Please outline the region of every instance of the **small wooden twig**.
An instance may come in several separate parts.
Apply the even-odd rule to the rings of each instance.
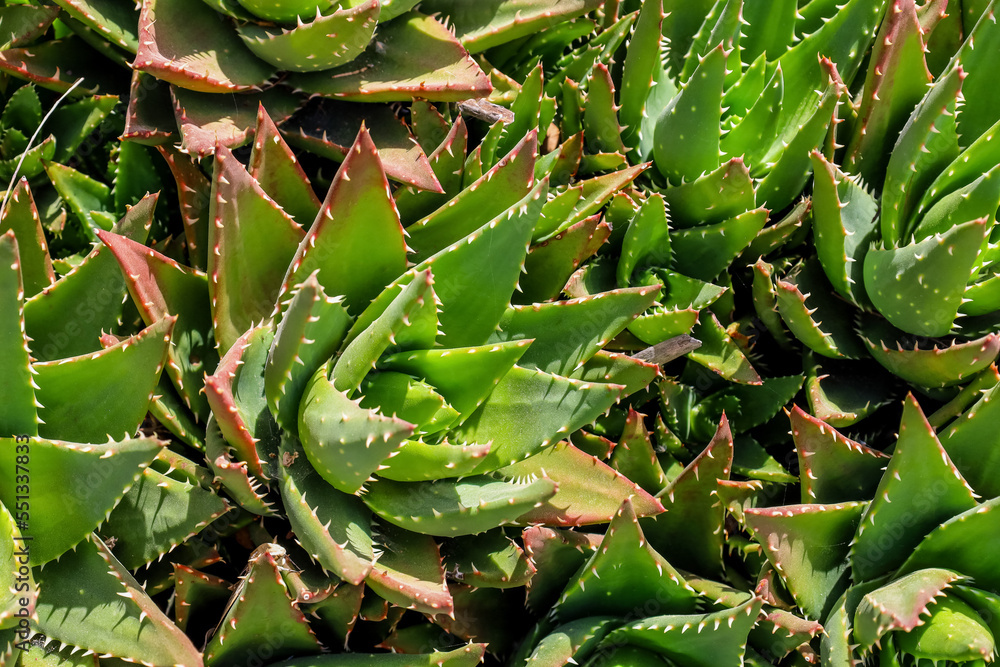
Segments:
[[[657,365],[668,363],[697,349],[702,345],[701,341],[685,334],[671,338],[634,354],[632,358]]]
[[[502,121],[506,124],[511,124],[514,120],[514,113],[507,108],[494,104],[483,99],[472,99],[458,102],[458,110],[464,115],[470,116],[486,122],[492,125],[498,121]]]

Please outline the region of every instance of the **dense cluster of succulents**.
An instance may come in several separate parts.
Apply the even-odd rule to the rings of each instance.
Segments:
[[[989,556],[998,545],[1000,260],[1000,99],[989,77],[1000,50],[994,0],[156,0],[38,0],[0,6],[0,178],[7,180],[0,221],[0,665],[266,667],[467,665],[722,666],[986,665],[997,656],[1000,580]]]

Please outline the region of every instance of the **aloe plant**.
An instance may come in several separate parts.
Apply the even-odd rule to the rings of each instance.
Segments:
[[[317,665],[729,665],[984,664],[995,658],[997,578],[980,555],[994,543],[996,358],[1000,350],[993,304],[996,113],[987,73],[996,44],[995,3],[896,0],[655,2],[576,0],[272,3],[247,0],[151,0],[134,9],[99,0],[59,0],[58,7],[2,7],[10,31],[0,68],[36,83],[10,89],[0,123],[0,166],[24,162],[0,222],[5,378],[0,414],[4,475],[30,463],[31,513],[19,515],[17,484],[0,483],[0,555],[14,577],[23,534],[32,536],[27,598],[0,599],[0,664]],[[89,84],[29,146],[49,95],[72,82],[46,70],[83,42],[101,58],[134,67],[127,109]],[[126,142],[101,143],[110,130]]]

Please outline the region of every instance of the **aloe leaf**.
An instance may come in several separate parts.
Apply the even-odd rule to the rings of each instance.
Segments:
[[[410,225],[439,209],[461,192],[464,174],[464,162],[468,145],[468,130],[464,120],[460,116],[455,121],[439,146],[427,155],[431,168],[439,183],[442,193],[421,191],[411,186],[398,189],[394,194],[394,200],[402,222],[405,226]]]
[[[642,520],[643,529],[654,548],[680,567],[698,574],[713,575],[722,570],[724,508],[716,496],[717,480],[729,479],[733,458],[733,440],[728,422],[724,415],[710,444],[658,495],[666,510],[663,514]]]
[[[248,472],[255,476],[266,477],[258,452],[257,443],[264,438],[266,427],[259,418],[259,412],[255,413],[252,398],[254,384],[260,384],[259,379],[253,377],[255,371],[264,370],[256,368],[251,358],[253,346],[265,353],[271,342],[271,332],[267,324],[251,328],[233,344],[220,361],[214,373],[204,378],[204,393],[212,411],[212,416],[220,431],[234,451],[238,461],[246,466]]]
[[[509,153],[531,132],[545,129],[539,127],[544,97],[543,86],[545,76],[540,62],[525,78],[513,101],[510,106],[510,111],[514,114],[513,121],[502,125],[494,154],[505,155]]]
[[[220,352],[224,354],[253,323],[270,317],[287,266],[304,235],[291,218],[270,198],[226,148],[219,146],[215,156],[215,169],[209,213],[208,255],[209,295],[212,303],[215,336]]]
[[[1000,30],[997,25],[995,3],[980,2],[981,14],[975,23],[968,22],[965,31],[968,36],[948,66],[949,70],[960,68],[968,75],[962,85],[964,102],[961,115],[958,121],[958,132],[963,146],[970,144],[997,122],[996,106],[998,99],[992,85],[992,81],[984,69],[988,67],[989,54],[1000,46]],[[975,15],[963,16],[963,23]],[[966,11],[973,9],[967,6]]]
[[[166,616],[98,538],[92,535],[73,551],[65,554],[58,561],[38,570],[39,599],[37,608],[38,630],[50,638],[100,654],[146,661],[152,664],[167,664],[189,667],[203,664],[202,657],[187,637]]]
[[[280,453],[282,475],[280,487],[285,509],[298,540],[315,561],[341,579],[355,585],[360,584],[371,571],[374,560],[371,513],[360,500],[338,491],[325,482],[307,463],[304,451],[294,439],[286,437],[282,441]]]
[[[828,608],[846,588],[846,580],[848,546],[866,507],[865,503],[856,502],[831,505],[808,504],[768,508],[749,508],[743,511],[746,521],[767,557],[798,604],[812,620],[826,618]]]
[[[254,471],[259,470],[259,463],[254,455],[249,462],[233,458],[240,455],[226,441],[213,414],[207,422],[204,446],[206,462],[215,480],[240,507],[250,513],[262,516],[272,516],[277,512],[273,501],[257,472],[253,473],[249,471],[250,464],[255,464]]]
[[[3,373],[9,380],[0,391],[0,435],[7,437],[26,435],[34,436],[38,434],[39,421],[35,391],[31,368],[31,358],[24,327],[24,295],[20,270],[19,247],[14,231],[10,230],[0,236],[0,307],[3,313],[3,325],[0,329],[0,344]]]
[[[957,597],[946,596],[936,601],[928,608],[930,616],[926,623],[905,634],[900,635],[897,640],[901,650],[909,654],[921,658],[963,661],[979,661],[994,656],[995,640],[990,627],[985,623],[980,610],[972,607]],[[961,639],[956,638],[957,633],[961,635]]]
[[[468,442],[493,442],[493,446],[478,468],[478,472],[488,472],[510,464],[537,453],[554,442],[563,434],[567,435],[590,422],[619,399],[624,388],[620,385],[597,383],[583,383],[556,375],[515,366],[501,379],[485,402],[459,427],[453,431],[454,435]]]
[[[78,97],[87,95],[112,93],[122,87],[116,70],[107,66],[107,60],[74,34],[58,39],[47,40],[24,48],[12,48],[0,52],[0,70],[19,78],[33,82],[41,87],[61,93],[69,92],[78,78],[84,78],[83,82],[72,91],[71,96]],[[66,63],[73,63],[71,68]]]
[[[662,196],[653,194],[642,204],[630,221],[622,242],[621,257],[618,264],[617,275],[618,286],[623,287],[631,285],[631,279],[634,274],[648,268],[668,265],[672,254],[669,233],[669,220],[666,209],[666,202]]]
[[[459,417],[459,413],[431,386],[406,374],[389,371],[381,371],[367,375],[359,388],[362,397],[360,403],[362,407],[376,410],[382,414],[395,416],[415,424],[419,434],[428,434],[437,433],[447,428]]]
[[[128,238],[102,232],[101,239],[108,247],[108,256],[117,260],[126,285],[145,322],[152,324],[174,314],[178,322],[169,352],[169,362],[166,371],[187,406],[201,419],[207,419],[208,401],[200,392],[205,371],[214,371],[217,360],[210,317],[208,282],[204,274],[182,267],[174,261]]]
[[[778,311],[789,330],[802,343],[817,353],[826,357],[856,359],[867,357],[866,348],[853,331],[851,319],[852,311],[848,304],[831,295],[820,266],[816,262],[807,261],[784,278],[776,281]]]
[[[182,630],[186,630],[189,620],[196,615],[205,612],[205,607],[228,600],[230,593],[230,585],[224,580],[214,575],[205,573],[185,565],[174,563],[174,588],[177,598],[175,610],[176,625]]]
[[[446,398],[451,406],[457,410],[463,419],[473,412],[492,392],[493,388],[520,358],[530,344],[531,340],[519,340],[475,347],[425,350],[414,350],[383,356],[379,361],[380,369],[400,371],[424,379]],[[475,363],[468,362],[474,355]]]
[[[992,227],[1000,201],[1000,169],[994,167],[972,182],[944,196],[926,210],[914,228],[914,240],[919,241],[936,234],[941,234],[964,222],[981,218],[987,218],[987,225]],[[987,262],[985,256],[980,256],[976,263],[977,267]]]
[[[518,288],[523,293],[514,298],[519,303],[533,303],[555,299],[563,289],[573,272],[586,260],[595,254],[608,239],[611,233],[611,227],[598,215],[594,215],[568,227],[531,248],[525,262],[524,272],[528,274],[519,281]]]
[[[549,525],[576,526],[607,522],[613,518],[625,499],[630,499],[635,513],[642,517],[660,514],[663,505],[633,481],[611,467],[567,442],[560,442],[536,455],[501,469],[498,474],[505,477],[520,479],[545,476],[557,484],[556,494],[538,506],[519,517],[519,522],[541,522]]]
[[[66,161],[78,151],[94,130],[101,125],[119,102],[118,95],[96,95],[56,109],[50,118],[52,134],[56,140],[56,149],[52,159],[58,162]]]
[[[510,482],[477,475],[457,480],[444,479],[431,482],[408,483],[380,480],[368,487],[362,498],[372,511],[385,521],[410,531],[427,535],[448,536],[473,535],[509,523],[551,497],[555,493],[556,484],[549,479],[543,478],[524,483]]]
[[[677,615],[658,615],[628,624],[610,633],[601,645],[619,646],[625,644],[646,649],[684,667],[704,667],[721,664],[737,664],[742,657],[750,630],[756,623],[762,604],[761,599],[755,597],[736,607],[707,614]],[[705,632],[708,627],[713,630]]]
[[[314,72],[331,69],[350,62],[359,56],[368,45],[379,21],[380,7],[378,0],[369,0],[362,3],[351,5],[326,14],[317,13],[309,22],[301,22],[291,28],[267,27],[250,23],[237,26],[237,31],[247,48],[262,60],[281,70],[296,72]]]
[[[603,539],[603,536],[556,529],[542,526],[532,526],[523,531],[523,540],[528,557],[537,570],[536,574],[528,584],[527,604],[530,609],[537,610],[547,609],[558,600],[562,591],[580,569],[595,552]]]
[[[38,403],[39,436],[55,438],[70,438],[82,442],[105,443],[109,437],[133,436],[142,422],[166,361],[176,317],[166,317],[113,347],[94,353],[53,362],[34,363],[32,367],[36,389],[35,398]],[[79,389],[83,386],[90,387],[89,392],[81,397]],[[110,405],[115,407],[111,412],[106,408]]]
[[[282,568],[288,567],[284,560],[284,549],[277,545],[261,545],[251,556],[245,576],[234,591],[230,605],[205,648],[205,664],[228,666],[238,665],[255,656],[262,645],[271,647],[273,657],[284,658],[306,654],[319,654],[321,646],[309,626],[303,613],[293,599],[281,575]]]
[[[761,379],[743,352],[721,325],[713,313],[708,313],[708,317],[702,317],[692,330],[692,335],[702,342],[702,347],[687,354],[688,358],[729,380],[743,384],[756,385],[761,383]]]
[[[521,547],[502,530],[493,530],[475,537],[460,537],[449,540],[443,551],[443,557],[447,570],[466,584],[477,587],[498,588],[508,588],[524,586],[536,571]]]
[[[906,381],[922,387],[941,387],[957,384],[989,366],[1000,353],[1000,335],[990,334],[970,341],[939,345],[932,341],[918,339],[914,342],[883,321],[874,319],[864,319],[860,330],[861,336],[873,358],[895,375]]]
[[[258,108],[253,145],[248,168],[249,173],[265,192],[303,228],[307,228],[316,217],[321,207],[321,203],[313,189],[302,167],[286,142],[281,136],[274,122],[262,104]]]
[[[842,172],[816,150],[812,154],[814,176],[813,197],[813,221],[815,241],[820,262],[831,283],[839,293],[857,303],[867,303],[867,296],[861,288],[863,277],[864,257],[875,237],[877,225],[877,201],[853,179]]]
[[[488,0],[480,4],[469,5],[459,0],[432,0],[421,5],[423,10],[429,13],[438,12],[447,16],[462,44],[473,54],[537,32],[545,28],[587,13],[601,4],[598,0],[570,0],[555,8],[541,0]]]
[[[850,0],[828,17],[822,17],[816,29],[778,58],[783,73],[786,93],[782,105],[782,114],[777,124],[779,140],[789,141],[791,136],[815,111],[815,91],[824,89],[828,79],[828,72],[817,64],[817,57],[823,55],[833,62],[844,81],[850,84],[858,70],[879,25],[887,4],[886,0]]]
[[[901,576],[927,568],[948,568],[971,578],[977,587],[989,591],[996,591],[1000,585],[1000,579],[994,571],[964,553],[960,546],[964,544],[977,544],[987,548],[996,541],[996,529],[998,518],[997,508],[1000,501],[994,498],[948,520],[931,530],[909,555],[896,576]]]
[[[296,433],[299,405],[306,384],[319,367],[334,355],[339,348],[350,326],[351,320],[340,299],[327,297],[314,272],[293,292],[281,321],[277,328],[265,371],[265,388],[269,406],[276,421],[284,430]]]
[[[975,507],[973,492],[949,459],[914,398],[910,394],[905,401],[898,442],[873,500],[866,511],[851,548],[851,565],[855,580],[868,580],[900,566],[929,530],[955,515]]]
[[[667,487],[667,480],[658,460],[643,420],[644,416],[630,407],[624,431],[610,458],[609,465],[649,493],[655,495]]]
[[[179,0],[175,2],[164,2],[160,0],[147,0],[143,5],[139,21],[138,48],[134,68],[181,87],[200,92],[232,92],[257,90],[277,71],[254,56],[224,19],[199,0]]]
[[[92,241],[96,240],[96,232],[100,230],[108,231],[110,227],[104,228],[101,217],[93,215],[95,211],[105,211],[111,208],[111,192],[109,187],[103,183],[92,178],[81,172],[57,163],[47,163],[46,172],[58,192],[82,227],[84,234]]]
[[[391,345],[397,349],[428,348],[432,346],[438,333],[437,298],[433,286],[434,282],[430,270],[425,270],[408,283],[378,318],[345,345],[341,353],[334,363],[330,377],[337,390],[349,394],[354,393],[370,370],[375,368],[378,359]]]
[[[143,72],[133,71],[129,94],[128,104],[125,113],[125,127],[120,139],[151,145],[160,145],[175,140],[178,130],[172,107],[169,84]]]
[[[520,365],[559,375],[566,375],[578,369],[626,327],[634,318],[652,305],[658,293],[655,288],[637,287],[602,293],[596,296],[531,306],[515,306],[505,313],[489,342],[504,342],[532,339],[532,344],[521,357]]]
[[[306,386],[299,415],[299,433],[306,455],[319,474],[335,488],[346,493],[356,493],[381,463],[413,433],[415,426],[399,419],[386,417],[361,407],[327,379],[327,365],[318,370]],[[343,465],[348,460],[352,466]]]
[[[59,9],[55,7],[38,7],[27,5],[11,5],[0,10],[0,19],[3,25],[3,29],[0,33],[0,44],[3,50],[28,44],[46,31],[59,14]]]
[[[247,93],[229,96],[190,90],[176,85],[171,85],[170,90],[176,123],[181,135],[181,150],[202,158],[213,153],[218,144],[232,149],[241,146],[249,141],[254,130],[258,108],[263,105],[268,109],[268,113],[279,123],[287,119],[301,106],[302,100],[278,88],[270,88],[258,93]]]
[[[417,440],[406,440],[402,446],[380,465],[377,471],[380,478],[402,482],[430,481],[447,478],[461,478],[472,472],[490,449],[490,445],[468,444],[451,444],[446,439],[436,444],[430,444]]]
[[[612,616],[591,616],[566,623],[553,628],[534,646],[529,646],[530,654],[524,659],[535,665],[544,666],[561,665],[574,663],[585,664],[587,659],[593,654],[599,642],[618,625],[618,620]]]
[[[842,435],[831,426],[793,406],[789,416],[801,473],[802,502],[833,503],[862,500],[872,496],[881,478],[884,465],[888,456]]]
[[[925,569],[894,581],[867,594],[860,602],[854,615],[854,635],[864,649],[870,647],[887,632],[898,630],[909,632],[925,622],[921,617],[934,602],[935,598],[955,583],[962,581],[963,577],[955,572],[943,569]]]
[[[274,667],[367,667],[374,664],[380,667],[474,667],[481,662],[485,651],[485,644],[471,644],[449,651],[437,651],[427,654],[371,654],[353,653],[328,655],[312,658],[298,658],[278,663],[274,663]]]
[[[992,140],[1000,128],[1000,121],[998,121],[967,147],[935,178],[922,195],[917,211],[917,217],[942,197],[972,183],[994,167],[998,160],[998,144]]]
[[[432,101],[455,101],[486,96],[491,90],[489,79],[447,28],[433,18],[416,12],[410,12],[387,24],[379,32],[378,45],[371,43],[364,52],[348,64],[327,71],[289,76],[288,83],[297,89],[308,93],[347,100],[376,102],[410,100],[416,97]]]
[[[720,129],[722,114],[722,96],[726,65],[726,52],[720,44],[705,55],[687,83],[678,94],[661,113],[656,125],[654,149],[655,163],[661,174],[675,185],[691,181],[717,168],[721,163],[720,140]]]
[[[104,0],[62,0],[58,3],[69,16],[96,31],[103,37],[119,47],[134,54],[138,48],[138,37],[136,27],[138,16],[136,11],[132,8]]]
[[[530,192],[534,182],[534,168],[537,149],[537,133],[533,129],[511,149],[509,153],[480,178],[443,206],[407,228],[408,244],[414,249],[415,261],[420,262],[450,246],[517,204]]]
[[[147,467],[137,481],[116,506],[100,529],[101,534],[115,537],[113,553],[126,568],[134,570],[158,558],[197,533],[204,527],[230,509],[230,505],[219,496],[196,485],[174,479]]]
[[[662,3],[642,3],[627,47],[620,88],[618,119],[622,125],[622,139],[629,148],[637,148],[642,142],[642,126],[657,72],[662,72],[662,66],[657,57],[659,51],[662,27],[666,14]]]
[[[761,95],[754,104],[738,122],[721,140],[721,152],[734,159],[742,157],[747,163],[756,167],[768,149],[770,140],[774,133],[774,126],[780,113],[784,90],[781,68],[779,63],[770,79],[765,85]]]
[[[685,83],[689,81],[694,71],[709,51],[719,45],[723,46],[727,52],[727,58],[732,70],[728,76],[734,78],[739,78],[739,70],[741,66],[739,55],[739,41],[742,18],[743,0],[717,0],[706,15],[687,50],[683,65],[677,75],[678,82]]]
[[[955,420],[939,434],[941,443],[956,466],[976,492],[987,498],[1000,497],[1000,492],[994,472],[996,465],[994,450],[985,446],[990,440],[990,424],[997,405],[998,388],[994,387],[983,393],[981,398],[967,411]]]
[[[705,18],[714,6],[716,0],[697,0],[693,2],[682,2],[678,0],[666,0],[663,4],[663,8],[666,13],[662,26],[662,36],[668,40],[671,46],[667,54],[666,69],[676,76],[682,69],[685,57],[691,46],[695,36],[704,22]]]
[[[768,332],[782,348],[788,348],[791,344],[791,340],[777,309],[777,292],[774,279],[774,267],[760,258],[753,267],[754,274],[751,291],[753,302],[754,310]]]
[[[856,123],[848,141],[844,164],[848,171],[859,174],[869,182],[876,182],[884,171],[891,147],[910,113],[924,95],[927,86],[934,81],[924,61],[925,43],[915,4],[912,0],[895,1],[880,28],[873,46],[872,61],[867,73]]]
[[[386,288],[358,318],[348,337],[351,341],[381,315],[402,289],[424,270],[432,269],[441,311],[439,318],[443,334],[438,341],[446,347],[474,346],[483,344],[490,336],[508,305],[522,267],[531,230],[545,201],[547,182],[543,180],[520,202],[461,241],[441,251],[407,272]],[[488,263],[491,268],[491,279],[488,285],[482,286],[468,279]]]
[[[445,582],[445,573],[438,545],[432,537],[401,529],[391,524],[378,524],[377,531],[380,539],[382,555],[375,563],[366,583],[377,595],[399,607],[413,609],[428,614],[453,614],[454,602]]]
[[[899,248],[869,251],[863,260],[866,291],[873,304],[893,325],[909,333],[926,336],[944,336],[951,330],[955,321],[971,268],[988,231],[985,218],[959,224],[945,232]]]
[[[769,212],[764,207],[740,214],[723,222],[678,230],[670,234],[673,261],[671,268],[687,276],[706,281],[710,281],[729,266],[730,262],[749,244],[764,227],[767,221]]]
[[[30,552],[31,546],[23,547],[29,541],[24,539],[23,531],[5,505],[0,502],[0,562],[4,569],[2,594],[0,592],[0,626],[16,630],[20,622],[18,615],[34,617],[38,591],[30,568],[26,566],[24,571],[19,571],[19,560],[23,558],[26,550]]]
[[[209,211],[211,199],[211,182],[202,172],[193,159],[172,148],[161,146],[157,148],[166,162],[175,180],[181,217],[184,224],[184,233],[187,245],[189,263],[194,268],[204,271],[207,266]]]
[[[654,599],[657,610],[677,613],[692,612],[696,607],[696,595],[684,579],[646,540],[630,501],[626,499],[611,521],[601,545],[566,588],[553,608],[552,615],[562,623],[597,614],[619,615],[628,613],[636,607],[642,608],[645,601]]]
[[[905,241],[911,227],[910,216],[926,189],[938,175],[959,153],[956,130],[955,107],[966,73],[958,68],[939,78],[917,106],[901,131],[886,168],[881,207],[881,229],[883,242],[892,247]]]

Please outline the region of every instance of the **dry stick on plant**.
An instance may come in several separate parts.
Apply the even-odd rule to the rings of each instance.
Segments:
[[[83,77],[80,77],[66,90],[44,116],[30,139],[17,164],[0,205],[0,219],[3,215],[16,182],[23,162],[28,153],[34,145],[37,138],[42,128],[53,113],[61,104],[83,81]]]
[[[658,365],[665,364],[689,353],[701,347],[702,342],[687,334],[674,337],[643,350],[633,355],[634,359]]]

